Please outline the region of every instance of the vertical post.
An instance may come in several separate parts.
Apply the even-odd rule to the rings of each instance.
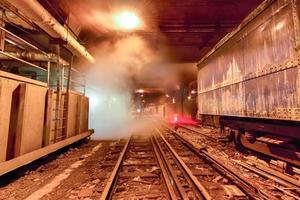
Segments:
[[[63,121],[62,126],[64,127],[63,130],[63,137],[65,137],[65,138],[69,136],[69,129],[68,125],[69,117],[69,99],[70,93],[69,95],[70,90],[71,76],[72,72],[73,60],[73,55],[72,55],[70,63],[68,68],[68,72],[67,83],[66,92],[64,98],[65,98],[63,104],[64,102],[63,111]]]
[[[5,41],[5,32],[2,30],[0,30],[0,50],[3,51],[4,51]],[[3,19],[0,19],[0,26],[4,27],[5,23]]]
[[[50,70],[51,64],[50,57],[48,54],[49,61],[48,59],[47,66],[47,84],[49,88],[50,82]]]
[[[57,43],[57,45],[55,45],[56,49],[56,54],[57,58],[56,63],[57,70],[56,68],[57,75],[56,73],[57,79],[57,83],[56,100],[55,118],[55,129],[54,140],[56,143],[59,137],[60,130],[59,127],[61,119],[60,120],[61,114],[60,116],[61,110],[61,86],[60,65],[59,61],[60,59],[60,47]]]
[[[62,64],[61,69],[61,91],[64,92],[64,81],[65,79],[64,74],[64,70],[65,68]]]
[[[68,70],[68,74],[67,85],[67,94],[69,94],[71,80],[71,76],[73,64],[74,56],[72,55]]]
[[[184,87],[182,84],[180,87],[180,110],[182,117],[184,114]]]
[[[62,86],[61,82],[62,84],[61,76],[61,72],[60,61],[59,63],[60,59],[60,47],[57,43],[56,48],[56,54],[57,58],[56,62],[57,66],[57,88],[58,92],[60,90],[61,92],[62,88]]]
[[[83,82],[85,82],[83,84],[84,94],[85,96],[86,90],[86,77],[87,76],[83,75],[83,80],[84,78]]]

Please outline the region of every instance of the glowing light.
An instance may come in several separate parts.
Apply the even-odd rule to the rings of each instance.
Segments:
[[[137,112],[140,113],[141,111],[141,109],[137,109]]]
[[[174,122],[178,122],[178,116],[174,116]]]
[[[279,22],[275,27],[276,32],[277,31],[280,30],[284,27],[285,23],[283,22]]]
[[[191,96],[188,96],[187,99],[190,100],[191,100]]]
[[[137,93],[142,93],[146,92],[142,89],[140,89],[135,92]]]
[[[114,16],[114,21],[116,25],[116,27],[121,29],[130,30],[138,28],[141,24],[141,22],[137,15],[135,13],[128,11],[124,11],[119,13]]]
[[[175,98],[173,96],[172,103],[175,104],[176,103]]]
[[[168,98],[171,97],[167,94],[165,95],[167,99]]]
[[[193,91],[192,89],[191,94],[196,94],[197,93],[194,89]]]
[[[116,97],[112,97],[112,101],[115,102],[117,101],[117,98]]]

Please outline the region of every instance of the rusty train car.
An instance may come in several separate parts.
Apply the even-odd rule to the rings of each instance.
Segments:
[[[300,58],[300,28],[299,24],[300,6],[300,0],[266,0],[243,21],[235,30],[224,37],[198,64],[198,111],[197,118],[205,123],[220,127],[224,131],[229,131],[234,137],[236,143],[248,148],[268,155],[295,165],[300,166]]]

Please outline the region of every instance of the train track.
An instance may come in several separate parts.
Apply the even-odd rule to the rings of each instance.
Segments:
[[[259,162],[250,164],[240,160],[236,160],[235,162],[246,170],[261,177],[262,179],[267,180],[274,183],[268,185],[269,190],[276,191],[281,193],[281,195],[286,195],[293,199],[300,199],[299,194],[300,196],[300,182],[292,177],[281,172],[275,170],[266,166],[261,165]],[[218,166],[222,166],[222,170],[227,174],[233,175],[235,170],[221,163],[209,153],[203,150],[197,150],[191,143],[181,136],[178,132],[174,130],[169,127],[165,126],[168,130],[172,132],[177,137],[186,145],[194,151],[200,156],[204,157],[209,158],[210,162]],[[234,179],[236,179],[237,183],[242,188],[247,188],[252,189],[247,186],[247,179],[244,178],[236,173]],[[213,138],[213,137],[206,134],[200,132],[195,129],[190,127],[180,126],[180,128],[185,129],[192,132],[199,133],[205,138],[209,140],[213,140],[217,141],[217,138]],[[261,195],[262,190],[255,189],[251,190]],[[267,198],[266,193],[270,194],[266,189],[262,196]],[[274,200],[276,198],[273,196]]]
[[[151,137],[139,135],[134,135],[129,139],[124,147],[110,176],[106,183],[106,184],[100,198],[101,200],[110,199],[138,198],[149,199],[169,199],[173,194],[168,190],[170,183],[166,176],[166,170],[162,164],[162,161],[158,154]]]
[[[137,136],[135,135],[130,138],[123,149],[113,170],[105,186],[101,195],[101,200],[112,199],[129,199],[133,198],[152,199],[212,199],[205,188],[197,179],[182,160],[166,142],[159,136]]]
[[[170,132],[165,131],[162,133],[159,129],[158,131],[161,138],[165,138],[164,140],[175,150],[186,163],[189,168],[193,173],[196,178],[203,184],[210,195],[214,199],[270,199],[268,195],[262,191],[259,190],[253,186],[241,177],[237,175],[230,169],[229,169],[204,151],[195,148],[187,141],[179,135],[173,130]],[[224,180],[220,184],[220,180]]]
[[[156,133],[150,136],[142,136],[134,135],[128,140],[121,153],[106,183],[101,195],[101,200],[112,199],[129,199],[133,198],[152,199],[247,199],[270,199],[270,196],[257,189],[246,181],[225,167],[208,155],[200,153],[181,137],[167,132],[162,133],[159,129],[156,129]],[[221,178],[223,182],[218,182]]]

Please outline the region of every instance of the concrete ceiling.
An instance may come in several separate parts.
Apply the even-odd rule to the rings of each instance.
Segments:
[[[82,1],[78,0],[38,0],[45,7],[62,23],[69,23],[71,27],[87,45],[92,44],[115,37],[119,34],[114,31],[109,32],[103,31],[104,32],[95,31],[95,24],[85,24],[85,25],[73,23],[80,21],[84,12],[99,10],[109,12],[117,7],[126,7],[133,8],[140,14],[148,29],[138,34],[165,48],[167,55],[173,62],[196,62],[203,56],[226,34],[231,31],[256,7],[263,1],[261,0],[185,0],[104,0],[103,1],[89,0]]]

